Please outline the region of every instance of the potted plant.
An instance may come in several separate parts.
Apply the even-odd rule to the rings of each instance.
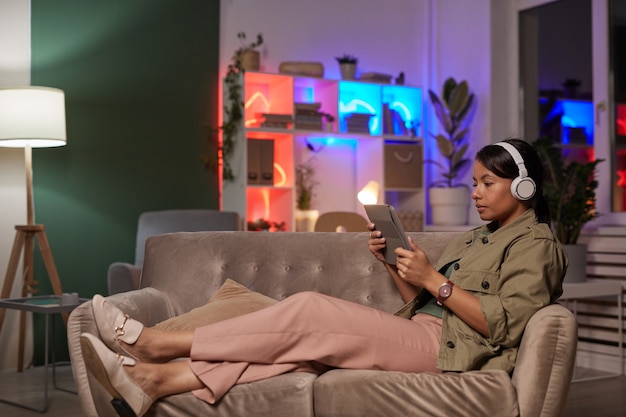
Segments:
[[[322,117],[325,121],[324,128],[327,131],[332,131],[333,127],[333,123],[336,120],[334,116],[328,113],[322,112],[320,112],[320,113]]]
[[[296,194],[296,211],[295,215],[296,227],[296,231],[314,231],[315,222],[319,216],[319,211],[311,208],[311,205],[314,194],[314,188],[319,184],[315,179],[315,168],[313,159],[312,158],[307,161],[300,164],[296,168],[295,186]]]
[[[335,58],[340,66],[341,75],[342,79],[347,80],[355,80],[356,71],[358,60],[355,56],[347,54],[342,55]]]
[[[563,244],[568,255],[570,264],[565,279],[570,282],[577,282],[584,281],[586,276],[586,261],[587,247],[583,244],[577,244],[580,234],[584,225],[599,215],[595,208],[596,197],[595,193],[598,183],[594,176],[596,165],[604,160],[598,159],[583,163],[574,161],[566,163],[562,149],[554,145],[550,137],[543,137],[533,143],[544,165],[545,177],[543,189],[550,211],[552,227],[556,237]]]
[[[235,177],[229,161],[234,148],[236,135],[243,121],[244,111],[244,105],[242,95],[242,74],[247,70],[258,70],[258,52],[256,48],[263,44],[263,36],[259,33],[255,41],[245,45],[246,36],[244,32],[239,32],[237,36],[243,44],[234,52],[227,70],[224,83],[226,92],[226,99],[224,107],[224,115],[223,124],[216,129],[211,129],[211,134],[222,131],[222,140],[216,155],[202,155],[203,163],[206,169],[216,168],[222,161],[222,180],[231,182]],[[256,51],[256,58],[253,56]]]
[[[276,222],[269,220],[264,219],[260,218],[253,221],[247,221],[247,227],[248,231],[255,231],[276,232],[285,231],[285,222]]]
[[[260,54],[257,48],[264,43],[262,34],[257,34],[256,40],[250,43],[246,43],[246,36],[245,32],[239,32],[237,35],[241,42],[241,46],[235,52],[233,58],[235,62],[239,61],[239,66],[245,71],[258,71],[260,68]]]
[[[432,223],[440,225],[467,224],[469,200],[469,190],[467,186],[456,181],[472,161],[465,156],[468,148],[467,137],[470,130],[467,126],[469,113],[475,98],[474,94],[470,92],[468,84],[465,80],[458,83],[454,78],[450,77],[443,84],[441,99],[434,91],[429,90],[430,101],[444,133],[430,134],[436,140],[437,148],[441,156],[441,160],[428,160],[424,162],[435,164],[441,171],[441,177],[429,185],[429,200],[432,210]]]

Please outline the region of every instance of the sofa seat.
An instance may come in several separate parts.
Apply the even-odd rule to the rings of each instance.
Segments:
[[[514,417],[519,415],[515,388],[507,372],[499,370],[438,374],[434,373],[414,374],[397,372],[362,370],[334,370],[320,376],[315,382],[314,393],[316,417],[327,417],[400,416],[406,415],[419,416],[475,416]],[[497,401],[493,396],[497,392]],[[472,393],[469,399],[467,393]],[[409,409],[412,414],[406,414]]]
[[[313,385],[317,377],[314,373],[295,372],[252,383],[236,385],[216,405],[212,405],[198,399],[191,393],[170,396],[154,404],[152,410],[155,416],[200,416],[207,417],[230,416],[279,417],[311,417],[315,416],[313,408]]]

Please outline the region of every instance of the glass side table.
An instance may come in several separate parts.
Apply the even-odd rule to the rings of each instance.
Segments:
[[[49,356],[49,351],[50,339],[54,337],[52,332],[50,332],[50,315],[58,313],[69,313],[79,305],[84,302],[90,300],[85,298],[78,298],[78,300],[69,304],[62,303],[62,295],[43,295],[19,298],[0,299],[0,308],[12,309],[43,314],[45,318],[44,377],[44,385],[43,404],[42,408],[37,408],[0,398],[0,402],[43,413],[47,411],[49,406],[48,391],[48,372],[50,367]],[[52,345],[52,364],[53,384],[55,389],[72,392],[66,389],[61,388],[56,386],[54,342]],[[54,329],[54,323],[52,325]]]

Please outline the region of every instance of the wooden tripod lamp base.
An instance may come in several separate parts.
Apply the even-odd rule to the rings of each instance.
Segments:
[[[21,252],[24,252],[24,280],[21,293],[23,298],[36,292],[36,283],[33,270],[34,240],[38,242],[54,293],[58,295],[62,294],[61,286],[58,274],[47,239],[44,226],[34,223],[32,175],[32,155],[31,148],[53,147],[64,146],[67,141],[65,118],[65,102],[63,89],[35,86],[0,88],[0,147],[24,148],[27,198],[27,225],[15,226],[16,234],[1,295],[2,298],[9,298],[14,283]],[[22,310],[20,318],[20,344],[18,370],[22,370],[25,326],[25,314]],[[0,331],[4,320],[6,309],[0,309]],[[67,324],[68,313],[64,313],[64,319]]]
[[[34,280],[34,242],[37,241],[48,275],[54,294],[59,295],[63,294],[60,280],[45,231],[44,225],[32,224],[34,225],[15,225],[16,233],[0,298],[10,298],[16,275],[20,257],[23,251],[24,257],[23,267],[24,273],[24,281],[22,285],[21,296],[24,297],[37,293],[37,281]],[[18,358],[18,372],[22,372],[24,363],[25,316],[26,312],[20,311],[20,328]],[[0,332],[3,325],[6,309],[0,308]],[[67,322],[68,314],[64,312],[63,317],[66,324]]]

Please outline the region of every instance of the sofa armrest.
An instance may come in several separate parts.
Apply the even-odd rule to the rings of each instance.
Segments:
[[[82,304],[72,311],[68,319],[67,328],[68,346],[73,374],[76,384],[82,409],[85,416],[89,417],[116,416],[114,409],[110,404],[110,395],[88,374],[80,346],[80,335],[85,332],[99,335],[94,319],[91,300]],[[122,293],[107,297],[111,302],[135,319],[140,321],[146,325],[150,326],[167,319],[173,315],[168,296],[164,293],[153,288],[144,288],[144,289]]]
[[[562,415],[567,398],[575,364],[577,341],[577,325],[573,313],[560,304],[554,304],[543,308],[534,314],[527,324],[520,347],[512,380],[516,387],[520,413],[520,417],[557,417]]]
[[[111,295],[129,291],[139,289],[141,270],[140,268],[132,264],[123,262],[115,262],[108,267],[107,280],[108,294]]]

